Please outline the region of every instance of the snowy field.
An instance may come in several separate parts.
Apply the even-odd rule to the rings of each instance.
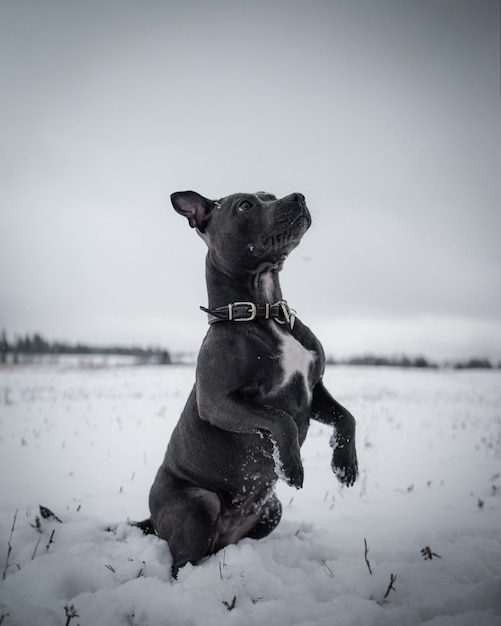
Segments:
[[[333,367],[325,373],[328,389],[357,416],[360,478],[353,489],[340,488],[330,469],[329,429],[313,422],[303,450],[306,479],[301,492],[279,484],[284,513],[280,526],[262,541],[244,540],[199,564],[181,569],[177,582],[170,579],[170,556],[166,543],[126,525],[125,520],[146,518],[148,490],[194,378],[193,367],[34,367],[0,368],[0,625],[5,626],[244,626],[248,625],[391,626],[500,626],[501,622],[501,371],[447,371]],[[51,509],[62,522],[40,516],[39,504]],[[107,525],[119,523],[115,533],[107,532]]]

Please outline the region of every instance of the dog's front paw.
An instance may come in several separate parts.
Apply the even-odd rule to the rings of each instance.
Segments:
[[[275,462],[275,471],[278,477],[286,482],[290,486],[300,489],[303,485],[304,475],[304,469],[300,457],[292,458],[282,461]]]
[[[299,462],[287,467],[283,469],[284,478],[287,484],[298,489],[302,488],[303,484],[304,476],[304,470],[301,461]]]
[[[343,445],[338,445],[334,450],[331,465],[333,471],[339,481],[349,487],[354,484],[358,475],[358,464],[355,446],[353,443]]]
[[[279,449],[278,445],[273,440],[273,459],[275,472],[278,478],[283,480],[289,485],[299,489],[303,487],[304,471],[300,454],[299,445],[295,446],[291,446],[284,452],[283,448]]]

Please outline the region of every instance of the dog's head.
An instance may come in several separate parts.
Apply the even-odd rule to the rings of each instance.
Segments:
[[[171,200],[176,211],[187,218],[191,227],[195,229],[208,245],[210,253],[215,262],[224,266],[252,271],[267,263],[280,269],[286,257],[298,244],[312,222],[303,194],[294,193],[280,199],[266,192],[233,194],[217,200],[210,200],[193,191],[172,193]]]

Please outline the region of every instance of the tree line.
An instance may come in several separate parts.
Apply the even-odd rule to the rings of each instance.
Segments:
[[[37,355],[50,355],[54,356],[65,355],[109,355],[130,356],[142,361],[153,361],[163,364],[172,364],[170,352],[162,348],[145,348],[134,346],[93,346],[81,343],[74,344],[56,341],[52,343],[37,333],[18,336],[11,341],[7,338],[7,333],[3,330],[0,337],[0,362],[7,363],[7,355],[12,355],[12,361],[15,363],[20,355],[32,356]]]
[[[79,343],[52,342],[47,340],[38,333],[17,336],[10,342],[4,329],[0,336],[0,363],[17,362],[20,355],[26,356],[43,355],[113,355],[134,357],[141,362],[152,362],[164,364],[171,364],[177,362],[186,362],[186,355],[181,355],[181,359],[173,359],[171,354],[168,350],[161,348],[145,348],[134,346],[130,347],[118,346],[95,346]],[[365,355],[352,357],[345,359],[337,359],[331,356],[327,358],[327,363],[334,365],[381,366],[407,368],[438,368],[445,367],[457,369],[501,369],[501,362],[495,363],[486,358],[472,358],[461,361],[438,363],[421,356],[414,357],[402,356],[389,357],[372,355]]]
[[[441,363],[436,362],[421,356],[414,357],[400,356],[387,357],[383,356],[367,355],[362,355],[338,360],[332,357],[327,358],[327,364],[334,364],[366,366],[385,366],[405,368],[431,368],[476,369],[497,369],[501,368],[501,362],[494,363],[487,358],[478,358],[476,357],[458,361],[448,361]]]

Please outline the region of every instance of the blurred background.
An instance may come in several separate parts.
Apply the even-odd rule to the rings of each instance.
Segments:
[[[196,351],[208,325],[198,306],[206,304],[204,269],[205,244],[170,206],[169,193],[190,188],[213,199],[239,191],[267,190],[281,197],[297,190],[305,195],[313,217],[312,227],[281,273],[284,295],[300,317],[321,337],[327,353],[335,357],[366,353],[422,355],[436,360],[476,356],[501,360],[500,234],[501,230],[501,100],[500,5],[495,0],[209,0],[100,0],[81,2],[62,0],[1,0],[0,11],[0,327],[9,338],[37,332],[53,341],[166,346],[169,350]]]

